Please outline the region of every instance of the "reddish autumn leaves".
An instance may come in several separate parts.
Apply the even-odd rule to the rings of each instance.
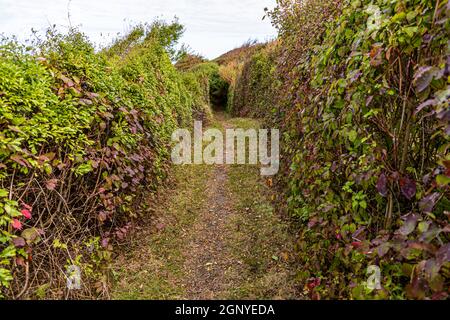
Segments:
[[[23,204],[22,207],[23,207],[21,211],[22,215],[27,219],[29,220],[32,219],[32,206],[25,204]]]
[[[31,206],[26,204],[22,204],[22,208],[21,211],[20,211],[24,218],[28,220],[32,219],[32,208]],[[21,230],[23,229],[23,225],[21,221],[17,218],[13,218],[11,222],[11,225],[13,229],[17,230]]]
[[[11,223],[12,227],[16,230],[22,230],[23,227],[21,222],[17,219],[14,218]]]

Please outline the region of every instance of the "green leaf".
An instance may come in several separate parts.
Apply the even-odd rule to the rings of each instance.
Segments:
[[[444,187],[450,184],[450,177],[449,177],[445,175],[441,175],[437,176],[436,180],[438,184],[440,187]]]
[[[410,38],[414,37],[414,36],[418,31],[418,27],[416,26],[412,26],[414,27],[406,27],[402,29]]]
[[[28,244],[35,244],[40,242],[41,240],[41,233],[38,229],[34,228],[31,228],[23,230],[21,236],[26,240]]]
[[[13,278],[10,270],[4,268],[0,268],[0,284],[4,286],[4,287],[8,287],[9,286],[9,282],[13,280]]]
[[[5,198],[9,196],[9,192],[8,191],[4,189],[0,189],[0,198]]]
[[[58,239],[55,239],[53,242],[53,246],[54,248],[67,249],[67,245],[63,243],[60,243],[62,242]]]
[[[406,16],[407,20],[410,22],[411,22],[416,18],[417,14],[417,12],[416,11],[413,11],[409,12]]]
[[[367,202],[365,201],[361,201],[359,204],[361,208],[366,209],[367,209]]]
[[[16,256],[16,248],[12,245],[7,247],[1,252],[0,253],[0,258],[11,258]]]
[[[356,141],[357,137],[357,132],[354,130],[350,131],[348,134],[349,139],[353,144]]]
[[[391,22],[395,23],[400,22],[406,18],[406,16],[405,12],[401,12],[399,13],[398,13],[391,18]]]
[[[92,171],[93,169],[91,163],[92,162],[87,162],[89,163],[82,164],[75,169],[75,174],[79,176],[84,175]]]
[[[420,233],[424,233],[424,232],[428,231],[430,225],[429,222],[420,222],[418,226],[418,230]]]

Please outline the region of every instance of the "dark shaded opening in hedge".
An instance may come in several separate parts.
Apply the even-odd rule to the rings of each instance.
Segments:
[[[217,111],[222,111],[226,110],[228,99],[229,83],[224,80],[218,73],[214,73],[210,78],[210,98],[211,104],[213,109]]]

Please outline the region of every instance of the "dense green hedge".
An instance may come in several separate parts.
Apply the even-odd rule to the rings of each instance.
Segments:
[[[214,90],[214,85],[212,80],[218,71],[218,67],[216,63],[211,62],[197,61],[198,62],[183,71],[182,74],[186,82],[186,85],[190,92],[194,93],[195,101],[195,105],[200,107],[195,109],[193,114],[195,118],[207,122],[211,121],[213,116],[212,114],[211,91]]]
[[[236,83],[234,87],[229,109],[231,113],[237,112],[242,116],[262,117],[272,113],[272,107],[276,103],[277,97],[277,89],[280,85],[277,75],[276,64],[275,59],[274,44],[270,44],[258,49],[257,53],[251,56],[247,62],[243,65],[236,78]]]
[[[173,45],[182,32],[182,27],[175,23],[171,25],[158,22],[150,26],[139,26],[126,37],[117,40],[113,46],[98,53],[85,37],[74,29],[64,36],[49,30],[46,39],[27,48],[7,39],[0,46],[0,295],[11,298],[28,297],[78,297],[107,296],[108,278],[107,263],[111,257],[114,243],[124,239],[133,223],[146,208],[145,193],[156,189],[166,176],[172,133],[176,127],[191,125],[192,115],[201,116],[210,109],[200,90],[207,90],[200,77],[178,73],[172,63]],[[64,274],[66,266],[80,266],[84,284],[81,291],[66,292]]]
[[[206,106],[204,110],[201,110],[202,117],[196,117],[198,118],[202,118],[206,121],[210,121],[212,118],[212,108],[225,109],[227,104],[227,99],[229,83],[220,75],[219,66],[216,62],[206,61],[199,57],[190,55],[188,55],[176,64],[176,67],[182,71],[185,76],[190,79],[198,79],[190,83],[194,84],[190,89],[198,94],[197,95],[201,100],[197,102],[200,105]]]
[[[417,0],[344,0],[327,2],[309,0],[291,2],[279,1],[279,5],[271,14],[274,24],[279,28],[280,37],[275,48],[258,52],[245,66],[234,94],[234,113],[264,115],[268,124],[282,129],[282,162],[284,169],[279,178],[280,186],[287,195],[282,199],[298,226],[297,260],[299,285],[314,298],[337,298],[446,299],[449,294],[450,259],[449,228],[450,211],[449,98],[450,94],[449,25],[450,5],[445,1]],[[365,285],[368,279],[367,270],[371,264],[381,268],[382,290],[371,290]]]

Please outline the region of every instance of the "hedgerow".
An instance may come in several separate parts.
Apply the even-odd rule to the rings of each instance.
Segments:
[[[155,190],[167,175],[172,131],[176,128],[190,124],[194,112],[208,109],[198,89],[200,80],[195,77],[188,78],[175,69],[171,60],[175,55],[174,45],[182,31],[181,25],[157,22],[151,25],[138,26],[127,36],[118,40],[110,47],[98,53],[84,35],[75,30],[62,35],[51,29],[44,40],[39,40],[28,48],[11,40],[4,40],[0,46],[0,296],[10,298],[59,298],[108,297],[108,283],[113,279],[108,267],[115,245],[125,238],[135,222],[146,209],[145,195]],[[68,270],[76,270],[73,266],[81,268],[82,290],[72,291],[66,290],[66,275]]]
[[[202,120],[206,123],[211,121],[213,117],[211,101],[211,93],[213,86],[212,80],[218,71],[217,63],[194,60],[192,65],[181,72],[186,86],[190,92],[194,93],[195,101],[194,105],[198,107],[193,110],[193,115],[197,120]]]
[[[450,3],[446,1],[416,0],[353,0],[328,1],[307,0],[303,1],[279,1],[276,9],[269,14],[280,33],[279,43],[270,50],[260,51],[247,62],[234,93],[234,113],[265,115],[267,124],[282,129],[282,163],[284,167],[279,177],[279,186],[285,195],[283,199],[298,229],[297,256],[299,287],[313,299],[334,298],[447,299],[448,295],[450,268],[449,220],[450,216],[449,96],[450,92],[449,27]],[[381,289],[369,288],[367,270],[371,264],[381,269]]]
[[[213,61],[207,61],[200,56],[189,54],[185,54],[176,64],[177,69],[182,71],[186,79],[195,79],[191,82],[190,89],[195,92],[200,99],[196,104],[201,106],[205,106],[204,108],[195,112],[197,118],[201,118],[208,123],[212,118],[212,108],[221,109],[225,109],[228,103],[227,99],[229,88],[229,83],[226,78],[225,79],[221,73],[221,68],[217,62]]]
[[[266,45],[259,43],[255,40],[249,40],[241,46],[226,53],[214,60],[219,66],[219,74],[223,88],[228,90],[226,105],[226,112],[233,113],[234,98],[238,77],[243,74],[242,69],[249,58]],[[228,83],[224,86],[223,82],[227,82]]]
[[[263,117],[272,113],[272,106],[277,102],[277,91],[280,85],[275,64],[276,55],[275,55],[277,43],[271,43],[259,48],[257,52],[252,55],[237,74],[235,84],[233,90],[233,99],[230,103],[230,112],[238,111],[241,116]]]

